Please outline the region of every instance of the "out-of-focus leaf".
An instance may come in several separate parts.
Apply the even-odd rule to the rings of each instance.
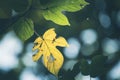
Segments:
[[[16,23],[13,24],[14,30],[16,34],[20,39],[24,41],[31,37],[34,33],[34,27],[33,23],[31,19],[23,18],[19,19]]]
[[[89,75],[90,73],[90,65],[87,60],[83,59],[81,59],[80,64],[80,70],[83,75]]]
[[[40,10],[32,10],[28,16],[28,17],[34,21],[34,23],[41,24],[43,24],[45,20]]]
[[[80,71],[80,61],[78,61],[74,66],[72,70],[73,71],[71,71],[73,76],[77,76]]]
[[[101,55],[96,55],[98,56],[94,56],[91,61],[91,64],[88,64],[87,60],[83,59],[80,61],[80,70],[83,75],[91,75],[89,76],[94,77],[104,74],[106,67],[105,69],[105,65],[107,58],[108,57]]]
[[[102,55],[98,55],[92,58],[92,62],[90,66],[90,75],[91,77],[95,77],[104,73],[105,69],[105,66],[104,66],[107,59],[107,57]]]

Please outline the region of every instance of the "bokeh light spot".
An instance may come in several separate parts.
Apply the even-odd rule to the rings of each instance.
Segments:
[[[74,66],[77,62],[76,60],[68,60],[70,61],[66,61],[63,67],[66,71],[70,69],[71,70],[72,70]]]
[[[80,35],[80,39],[82,40],[84,44],[93,44],[96,40],[97,38],[97,34],[95,30],[91,29],[87,29],[87,30],[82,31]]]
[[[27,67],[36,67],[37,65],[37,63],[35,62],[33,62],[32,57],[33,53],[32,50],[33,44],[31,43],[29,43],[26,48],[26,52],[24,56],[23,55],[22,60],[23,64]]]
[[[85,76],[80,73],[75,77],[75,80],[101,80],[97,77],[94,78],[90,77],[90,75],[86,76]]]
[[[106,38],[103,42],[102,45],[103,51],[107,54],[112,54],[118,51],[119,49],[119,45],[117,40],[111,39]]]
[[[110,70],[109,74],[108,72],[108,78],[111,78],[107,80],[120,80],[120,61],[112,68],[112,70]]]
[[[8,71],[12,69],[17,67],[18,65],[18,61],[19,63],[18,59],[17,55],[18,57],[18,54],[20,54],[22,50],[22,46],[23,46],[21,41],[15,36],[14,32],[8,32],[2,39],[0,43],[0,69],[4,71]]]
[[[100,13],[99,16],[99,20],[101,24],[104,28],[107,28],[111,25],[111,21],[109,16],[108,15],[104,13]]]
[[[67,58],[72,59],[77,57],[79,53],[79,51],[81,47],[81,46],[78,40],[74,38],[70,38],[69,40],[68,38],[69,47],[65,48],[64,49],[64,53]]]
[[[26,69],[21,73],[20,78],[20,80],[42,80],[42,78],[40,78],[40,77],[35,75],[30,69]]]
[[[98,48],[98,46],[99,48],[98,43],[96,43],[92,45],[83,45],[81,48],[81,53],[85,56],[89,56],[93,54]]]

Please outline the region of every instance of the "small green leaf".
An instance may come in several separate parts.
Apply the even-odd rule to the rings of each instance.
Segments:
[[[62,25],[70,25],[68,21],[67,17],[57,10],[53,9],[49,10],[47,10],[43,12],[43,15],[46,20],[50,20],[57,24]]]
[[[90,75],[91,77],[95,77],[104,73],[105,69],[105,63],[107,59],[107,57],[102,55],[98,55],[92,58],[92,62],[90,66]]]
[[[14,29],[14,30],[16,34],[20,39],[24,41],[31,37],[34,33],[34,27],[33,23],[31,19],[22,18],[19,20],[13,25]]]
[[[90,65],[87,60],[83,59],[80,61],[80,69],[82,74],[85,75],[89,75],[90,71],[89,65],[90,67]]]

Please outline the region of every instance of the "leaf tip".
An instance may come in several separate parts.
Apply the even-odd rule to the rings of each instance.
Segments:
[[[69,47],[69,44],[67,44],[66,47]]]
[[[68,22],[68,26],[71,26],[70,22],[69,24]]]

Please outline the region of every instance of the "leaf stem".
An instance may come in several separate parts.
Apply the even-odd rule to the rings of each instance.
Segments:
[[[34,28],[34,33],[39,37],[40,36],[36,31]]]

